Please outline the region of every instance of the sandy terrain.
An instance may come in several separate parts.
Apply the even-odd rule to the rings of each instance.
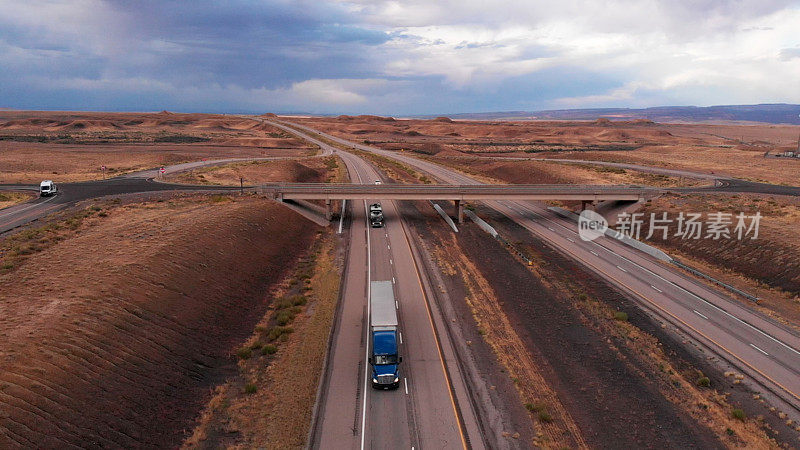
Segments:
[[[283,281],[274,294],[278,298],[274,301],[250,338],[239,350],[239,375],[217,388],[218,393],[209,403],[192,435],[184,444],[184,448],[203,448],[212,449],[234,446],[249,448],[259,447],[274,448],[301,448],[305,444],[311,422],[311,414],[316,398],[317,383],[322,372],[331,327],[338,298],[343,253],[337,250],[334,236],[329,234],[317,242],[310,254],[299,263],[298,270]],[[292,332],[278,335],[275,330],[285,330],[290,327]]]
[[[464,292],[464,302],[456,307],[474,316],[474,326],[465,320],[460,327],[476,326],[477,332],[464,334],[488,342],[492,354],[483,356],[484,370],[490,370],[495,359],[499,361],[502,374],[516,392],[516,402],[525,406],[535,432],[532,439],[534,445],[550,448],[576,447],[588,444],[605,448],[633,446],[641,448],[736,447],[746,443],[753,448],[766,448],[771,445],[756,421],[740,422],[730,417],[731,405],[714,390],[696,388],[695,384],[700,372],[692,356],[679,350],[681,345],[668,336],[650,334],[661,328],[649,326],[646,318],[624,297],[526,233],[500,217],[492,217],[493,224],[504,221],[503,232],[537,261],[533,268],[525,266],[496,241],[470,223],[462,226],[458,234],[453,234],[433,221],[412,220],[434,252],[450,293]],[[506,439],[514,443],[513,433],[527,434],[522,426],[508,419]],[[629,311],[632,323],[620,323],[612,318],[617,310]],[[715,373],[714,383],[727,386],[725,376]],[[480,346],[474,341],[470,346],[471,351],[480,351]],[[491,391],[503,389],[503,383],[498,383]],[[750,392],[741,391],[746,399]]]
[[[210,389],[237,368],[231,354],[250,334],[271,303],[270,287],[283,278],[313,242],[317,229],[278,204],[254,198],[232,199],[216,196],[124,205],[102,203],[86,212],[80,221],[64,220],[29,236],[32,246],[15,240],[16,250],[26,250],[0,278],[0,448],[28,447],[51,448],[70,446],[125,447],[173,447],[179,444],[203,405],[210,397]]]
[[[0,183],[27,183],[50,179],[59,182],[98,179],[132,171],[206,158],[285,156],[304,156],[315,152],[307,144],[292,137],[283,131],[257,121],[228,116],[195,114],[93,113],[21,112],[3,110],[0,114]],[[106,165],[105,173],[100,169]]]
[[[290,160],[258,161],[234,163],[222,166],[215,166],[184,172],[163,178],[165,182],[196,184],[231,185],[239,185],[241,180],[246,184],[254,184],[276,182],[328,182],[339,177],[338,170],[342,164],[336,156],[321,158],[307,158]]]
[[[508,250],[473,225],[467,226],[455,237],[459,247],[490,283],[492,289],[485,293],[488,300],[498,301],[536,362],[537,366],[579,428],[585,440],[601,447],[613,448],[626,446],[659,448],[696,446],[707,448],[718,446],[764,448],[775,445],[766,439],[758,421],[750,420],[744,423],[730,417],[731,408],[745,406],[751,414],[765,407],[752,400],[750,391],[742,389],[706,366],[705,358],[686,351],[675,337],[665,333],[658,323],[654,323],[624,296],[510,221],[488,211],[480,211],[511,241],[535,262],[530,268],[512,258]],[[712,389],[697,388],[696,382],[703,373],[712,378]],[[629,320],[620,323],[613,315],[618,311],[627,312]],[[727,397],[722,392],[736,392],[736,400]]]
[[[659,124],[647,121],[611,122],[600,120],[593,122],[497,122],[451,121],[447,119],[425,120],[398,120],[368,116],[335,118],[310,118],[297,121],[341,137],[371,144],[390,150],[403,150],[438,156],[541,156],[637,163],[733,176],[745,179],[797,185],[800,161],[763,158],[765,152],[796,148],[800,127],[788,125],[757,125]]]
[[[708,181],[674,177],[664,175],[644,173],[632,170],[608,167],[594,166],[583,164],[568,164],[534,160],[516,161],[494,161],[483,158],[460,158],[450,157],[446,158],[428,157],[430,161],[457,169],[468,174],[478,176],[493,183],[528,184],[629,184],[666,187],[708,185]]]

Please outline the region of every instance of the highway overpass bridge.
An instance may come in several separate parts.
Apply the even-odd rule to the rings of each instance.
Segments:
[[[332,200],[351,200],[374,199],[401,200],[450,200],[455,202],[456,214],[460,223],[463,219],[463,201],[490,200],[524,200],[545,201],[550,200],[581,201],[584,207],[591,207],[602,201],[642,201],[664,193],[661,189],[634,186],[606,185],[464,185],[400,184],[337,184],[315,183],[277,183],[259,185],[256,191],[277,200],[325,200],[330,218],[330,204]]]

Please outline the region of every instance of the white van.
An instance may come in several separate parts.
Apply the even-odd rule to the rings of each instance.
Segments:
[[[51,180],[45,180],[40,183],[40,196],[45,197],[43,196],[55,195],[57,192],[57,188],[55,183]]]

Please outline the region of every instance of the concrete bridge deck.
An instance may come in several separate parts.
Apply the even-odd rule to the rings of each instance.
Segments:
[[[486,200],[528,200],[543,201],[550,200],[581,201],[584,208],[588,205],[592,207],[602,201],[641,201],[662,194],[664,190],[637,186],[603,185],[467,185],[351,184],[301,183],[276,183],[257,186],[256,191],[280,201],[287,200],[325,200],[327,205],[327,216],[331,217],[330,204],[332,200],[354,200],[375,199],[398,200],[451,200],[455,202],[456,215],[459,222],[463,221],[463,201]]]
[[[632,186],[606,185],[432,185],[384,184],[337,184],[315,183],[277,183],[260,185],[256,188],[259,193],[272,196],[276,199],[333,200],[383,199],[392,200],[451,200],[455,201],[478,200],[567,200],[590,201],[622,200],[633,201],[642,200],[664,192],[660,189]]]

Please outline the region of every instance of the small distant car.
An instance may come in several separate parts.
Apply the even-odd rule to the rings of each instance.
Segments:
[[[381,180],[375,180],[375,184],[378,185],[382,184]]]
[[[55,183],[51,180],[45,180],[40,183],[39,193],[41,197],[53,195],[57,194],[57,187]]]

